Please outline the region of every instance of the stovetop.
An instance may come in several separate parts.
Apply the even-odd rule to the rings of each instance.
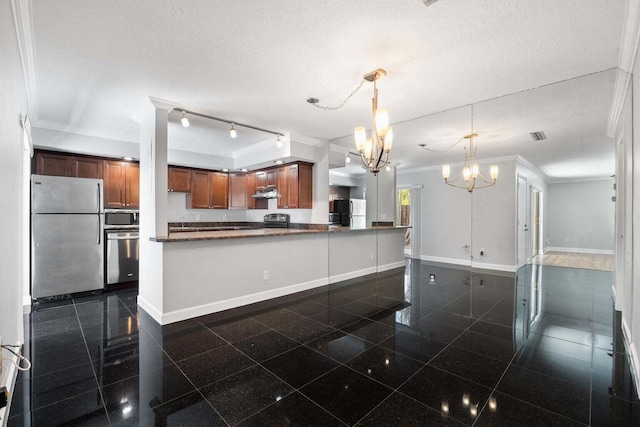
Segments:
[[[288,228],[289,226],[290,217],[289,214],[277,213],[272,213],[264,216],[264,228]]]

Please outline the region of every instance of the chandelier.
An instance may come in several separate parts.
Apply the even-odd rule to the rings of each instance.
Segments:
[[[490,173],[491,179],[487,180],[479,171],[479,166],[476,159],[477,146],[474,150],[473,139],[478,134],[472,133],[463,137],[469,140],[469,150],[465,149],[465,160],[463,168],[453,181],[449,180],[451,170],[449,164],[443,165],[442,170],[443,177],[446,184],[458,188],[466,189],[470,193],[477,189],[490,187],[496,184],[498,175],[498,166],[494,165],[490,166]]]
[[[360,155],[363,165],[367,168],[375,175],[384,167],[389,163],[389,154],[392,146],[393,138],[393,133],[392,128],[389,124],[389,119],[387,109],[378,108],[378,95],[376,81],[386,75],[386,71],[382,69],[377,69],[363,76],[364,80],[374,83],[374,94],[372,100],[372,137],[367,137],[365,127],[356,127],[354,133],[356,147]]]

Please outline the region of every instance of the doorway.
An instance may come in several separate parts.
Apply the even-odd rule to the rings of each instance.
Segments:
[[[420,259],[420,191],[422,186],[411,187],[398,189],[396,199],[397,203],[396,210],[397,225],[410,227],[405,230],[405,238],[404,253],[405,257],[416,259]]]
[[[543,208],[542,191],[532,187],[531,196],[532,214],[531,233],[531,253],[532,257],[543,254]]]
[[[530,261],[531,246],[528,244],[529,230],[528,224],[529,224],[530,213],[528,199],[529,192],[527,186],[527,178],[519,174],[518,175],[517,198],[517,269]]]

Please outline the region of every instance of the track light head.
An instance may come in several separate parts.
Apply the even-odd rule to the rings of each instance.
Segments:
[[[237,132],[235,128],[233,123],[231,124],[230,133],[230,137],[232,138],[236,138],[237,136]]]
[[[181,119],[181,123],[184,128],[189,127],[190,125],[188,118],[186,116],[185,112],[183,111]]]

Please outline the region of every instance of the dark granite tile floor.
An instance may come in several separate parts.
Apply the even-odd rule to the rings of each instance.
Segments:
[[[514,276],[465,271],[417,261],[408,261],[407,268],[373,275],[258,304],[162,326],[135,305],[137,289],[126,289],[35,305],[24,321],[28,337],[24,350],[34,368],[19,374],[12,399],[8,426],[88,425],[93,426],[152,426],[156,425],[213,426],[450,426],[640,426],[640,406],[627,355],[619,341],[621,335],[610,295],[613,273],[542,266],[525,266]],[[428,282],[431,273],[438,275],[435,283]]]

